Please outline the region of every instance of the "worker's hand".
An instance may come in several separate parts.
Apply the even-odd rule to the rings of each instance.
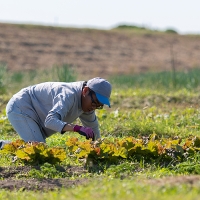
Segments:
[[[85,136],[86,138],[87,139],[93,138],[92,139],[94,142],[94,133],[92,129],[93,128],[86,127],[75,125],[74,130],[76,132],[77,132],[81,135]]]

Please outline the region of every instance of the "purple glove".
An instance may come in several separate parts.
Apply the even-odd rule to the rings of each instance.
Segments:
[[[93,142],[94,140],[94,133],[92,129],[88,127],[86,127],[75,125],[74,130],[74,131],[80,133],[78,134],[82,135],[86,137],[86,139],[88,139],[92,138]]]

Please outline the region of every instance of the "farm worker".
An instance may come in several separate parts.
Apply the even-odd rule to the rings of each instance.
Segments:
[[[95,113],[95,109],[102,109],[104,105],[110,106],[110,97],[112,88],[110,83],[106,80],[100,77],[96,77],[87,81],[69,82],[68,83],[62,82],[46,82],[27,87],[21,90],[10,99],[6,107],[7,117],[15,130],[25,142],[31,141],[44,142],[46,138],[57,132],[64,133],[67,131],[77,132],[89,139],[95,140],[100,138],[99,124]],[[80,119],[83,126],[72,124],[78,118]]]

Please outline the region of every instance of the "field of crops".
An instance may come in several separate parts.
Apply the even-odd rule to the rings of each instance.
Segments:
[[[1,139],[13,141],[0,151],[0,199],[38,200],[43,199],[71,199],[128,199],[183,199],[192,200],[200,198],[200,113],[199,105],[200,99],[200,69],[194,69],[186,73],[180,72],[173,74],[169,72],[151,73],[134,76],[117,76],[108,78],[114,87],[111,98],[111,108],[96,111],[100,126],[102,138],[94,142],[87,140],[75,133],[56,134],[47,139],[46,144],[38,143],[24,143],[15,132],[9,123],[5,114],[5,106],[11,96],[22,87],[38,82],[54,80],[59,82],[64,79],[72,81],[77,78],[69,71],[70,77],[59,77],[60,72],[48,74],[40,72],[23,73],[13,74],[7,71],[5,67],[1,66],[0,75],[0,106],[1,110],[0,119],[0,125]],[[60,69],[70,70],[64,66],[63,65]],[[40,73],[39,78],[36,73]]]

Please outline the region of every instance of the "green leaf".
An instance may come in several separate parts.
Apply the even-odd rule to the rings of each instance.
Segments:
[[[200,137],[195,137],[193,141],[193,146],[196,147],[200,147]]]
[[[128,157],[128,153],[126,148],[125,147],[121,147],[117,149],[116,148],[113,155],[112,156],[122,157],[123,158],[127,158]]]
[[[20,149],[16,151],[16,156],[21,159],[23,160],[30,161],[31,159],[29,155],[21,149]]]
[[[65,160],[66,158],[66,153],[64,149],[62,148],[56,147],[58,148],[50,148],[49,151],[52,156],[53,157],[58,159],[58,162],[61,162]],[[49,153],[45,154],[48,155],[48,154]]]
[[[151,141],[150,141],[147,146],[149,151],[151,151],[149,152],[155,156],[158,156],[159,152],[158,151],[158,146],[156,140],[155,142]]]
[[[66,144],[70,152],[74,153],[78,148],[79,144],[78,138],[69,138],[66,142]]]
[[[179,145],[176,145],[176,151],[181,153],[182,155],[184,153],[184,149]]]
[[[8,154],[11,153],[9,154],[14,154],[16,152],[16,148],[12,145],[12,143],[8,144],[5,144],[3,148],[0,152],[3,153]]]

